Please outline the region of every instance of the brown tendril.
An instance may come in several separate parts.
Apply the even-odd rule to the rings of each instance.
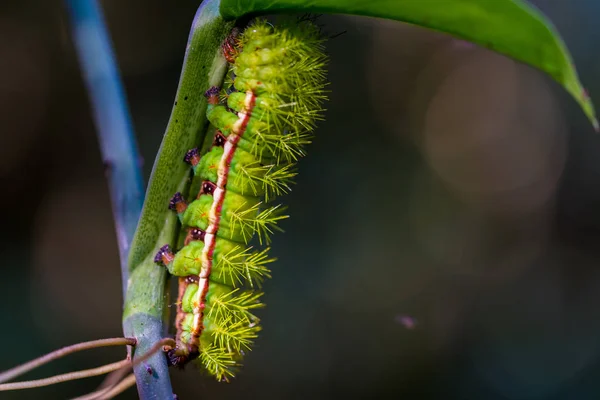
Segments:
[[[6,371],[0,374],[0,383],[3,383],[52,361],[63,357],[70,354],[84,350],[103,347],[124,345],[135,346],[137,342],[135,338],[110,338],[106,339],[103,339],[80,343],[64,347],[21,365]]]
[[[95,368],[72,372],[53,376],[48,378],[26,381],[0,384],[0,391],[17,390],[34,388],[46,386],[73,380],[91,377],[106,374],[106,373],[118,370],[129,365],[130,361],[127,359],[121,361]]]

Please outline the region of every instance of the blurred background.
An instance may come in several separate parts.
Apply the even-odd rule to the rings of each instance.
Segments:
[[[297,184],[285,200],[292,216],[274,238],[273,253],[279,259],[265,288],[268,307],[260,314],[265,327],[239,378],[229,385],[218,384],[191,368],[172,373],[174,389],[181,399],[316,399],[353,398],[580,400],[600,397],[600,140],[574,102],[555,83],[537,71],[470,44],[414,26],[366,18],[323,16],[321,21],[330,33],[347,32],[329,42],[331,92],[326,121],[321,124],[308,156],[301,162]],[[118,256],[107,187],[87,99],[61,0],[2,0],[0,8],[0,170],[2,220],[0,298],[0,371],[67,344],[120,335],[122,298]],[[106,0],[102,2],[124,80],[147,179],[171,111],[188,33],[199,0]],[[534,3],[552,19],[572,51],[581,76],[596,104],[600,106],[600,56],[597,50],[599,6],[595,0],[539,0]],[[74,355],[26,376],[32,378],[97,366],[123,358],[124,349],[103,349]],[[22,392],[0,393],[0,399],[65,399],[94,390],[101,381],[101,377]],[[137,399],[134,388],[118,398]]]

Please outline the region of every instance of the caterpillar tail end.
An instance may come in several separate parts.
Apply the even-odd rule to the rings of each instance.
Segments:
[[[185,365],[194,359],[198,358],[199,354],[198,352],[185,354],[181,354],[180,350],[176,348],[172,348],[166,351],[167,364],[169,367],[172,366],[182,369],[186,366]]]

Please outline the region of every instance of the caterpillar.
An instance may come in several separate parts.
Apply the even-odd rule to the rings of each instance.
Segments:
[[[175,253],[170,245],[163,246],[155,256],[155,262],[166,267],[170,274],[179,277],[176,323],[176,347],[167,350],[168,364],[181,367],[194,360],[219,381],[227,381],[235,376],[244,355],[251,347],[261,327],[255,311],[263,306],[261,283],[270,276],[269,264],[276,260],[268,255],[271,234],[280,229],[276,223],[286,218],[283,207],[273,204],[275,197],[288,193],[296,173],[295,164],[304,154],[304,147],[309,144],[316,122],[322,119],[322,104],[326,99],[325,84],[327,59],[319,30],[309,19],[276,27],[259,18],[242,32],[235,28],[222,45],[222,52],[230,67],[223,89],[209,87],[205,94],[208,101],[207,118],[216,130],[208,150],[191,149],[184,155],[183,160],[191,165],[195,176],[201,183],[197,197],[188,204],[181,193],[175,193],[168,207],[178,214],[185,237],[182,248]]]

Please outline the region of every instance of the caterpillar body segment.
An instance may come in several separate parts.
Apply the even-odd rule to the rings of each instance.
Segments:
[[[263,306],[260,288],[263,280],[270,277],[269,264],[275,260],[267,255],[270,235],[280,229],[276,223],[286,218],[283,207],[272,202],[276,197],[289,192],[296,174],[295,162],[304,155],[304,147],[310,142],[316,122],[321,119],[321,104],[325,97],[325,55],[318,29],[308,21],[277,28],[259,19],[242,33],[235,29],[222,46],[224,56],[230,63],[230,77],[223,91],[216,87],[208,88],[205,94],[208,99],[207,118],[216,129],[210,148],[203,154],[197,149],[189,150],[183,159],[192,166],[195,175],[202,181],[198,195],[187,204],[181,194],[175,194],[168,207],[177,213],[185,234],[184,246],[175,253],[169,245],[162,246],[154,261],[165,266],[171,274],[179,277],[176,325],[176,347],[167,352],[169,364],[181,366],[194,359],[208,372],[219,380],[228,380],[234,376],[246,352],[250,350],[260,328],[255,311]],[[260,247],[252,247],[256,241]]]
[[[215,240],[215,247],[213,253],[213,266],[210,277],[213,281],[235,288],[247,286],[252,288],[259,287],[265,278],[270,278],[270,269],[266,266],[276,260],[267,256],[269,248],[259,250],[224,239]],[[163,252],[169,252],[167,256],[163,255],[160,262],[166,266],[171,274],[179,277],[199,276],[202,271],[202,256],[205,246],[204,242],[197,240],[192,240],[174,255],[169,248],[163,248]]]

